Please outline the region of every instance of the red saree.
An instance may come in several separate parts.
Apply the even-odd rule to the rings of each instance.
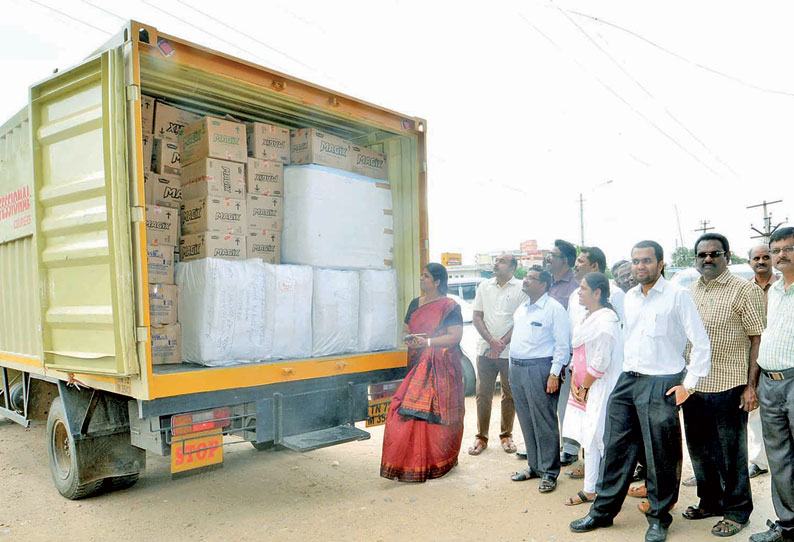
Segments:
[[[440,347],[408,349],[408,374],[393,397],[387,415],[384,436],[380,476],[406,482],[420,482],[443,476],[457,464],[463,433],[464,400],[463,381],[459,346]],[[442,298],[420,307],[412,314],[408,323],[411,333],[425,333],[429,338],[446,334],[446,328],[441,326],[445,319],[458,305],[450,298]]]

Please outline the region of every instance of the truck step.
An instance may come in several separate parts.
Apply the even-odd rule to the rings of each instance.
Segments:
[[[296,435],[283,438],[282,446],[300,452],[305,452],[315,450],[321,448],[353,441],[366,440],[372,436],[367,432],[350,425],[343,425],[326,429]]]

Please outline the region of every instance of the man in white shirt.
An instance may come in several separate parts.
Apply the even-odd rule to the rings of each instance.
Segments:
[[[556,488],[560,467],[559,447],[560,441],[557,408],[560,384],[560,374],[569,361],[570,345],[568,318],[565,309],[548,294],[552,281],[552,275],[538,266],[532,266],[523,282],[523,290],[530,298],[515,311],[510,356],[510,379],[516,410],[527,450],[528,469],[511,475],[512,480],[518,482],[541,477],[539,488],[540,493],[549,493]]]
[[[682,442],[679,415],[680,406],[692,393],[700,378],[708,375],[710,368],[710,342],[690,292],[666,281],[662,275],[664,266],[662,246],[653,241],[641,241],[632,249],[632,272],[639,284],[625,295],[625,334],[623,371],[610,397],[605,432],[605,456],[603,460],[598,495],[588,514],[570,523],[572,532],[585,532],[612,525],[613,519],[619,512],[632,480],[633,473],[642,445],[647,461],[647,491],[650,508],[646,515],[649,525],[645,535],[645,542],[664,542],[672,517],[668,509],[677,501],[682,461]],[[688,339],[692,344],[689,366],[684,377],[685,362],[683,354]]]
[[[473,304],[473,323],[480,336],[478,344],[476,402],[477,408],[477,432],[474,443],[468,450],[469,455],[479,455],[487,447],[496,376],[499,375],[501,387],[501,427],[500,437],[503,450],[507,453],[517,452],[512,438],[515,410],[509,379],[508,363],[509,349],[513,326],[513,314],[520,304],[529,299],[522,289],[521,281],[514,276],[517,266],[517,262],[514,255],[505,253],[497,257],[494,267],[494,277],[481,282],[478,286]]]

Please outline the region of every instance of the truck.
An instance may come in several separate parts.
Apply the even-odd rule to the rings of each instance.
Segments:
[[[393,200],[394,237],[393,264],[398,280],[398,309],[403,312],[419,291],[419,271],[428,261],[426,121],[380,107],[161,32],[154,26],[128,20],[120,32],[76,66],[30,86],[28,105],[0,127],[0,415],[25,426],[36,420],[46,420],[46,444],[54,486],[65,498],[76,499],[133,485],[145,467],[147,452],[170,457],[173,476],[220,465],[225,445],[248,441],[258,450],[280,447],[304,451],[370,437],[358,422],[383,423],[388,397],[406,370],[406,351],[401,348],[369,353],[214,367],[187,364],[153,365],[148,290],[141,96],[151,96],[197,114],[276,124],[293,129],[315,127],[386,155]]]

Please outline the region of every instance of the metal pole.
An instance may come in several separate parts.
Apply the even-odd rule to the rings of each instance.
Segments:
[[[579,196],[580,218],[580,234],[581,246],[585,246],[584,235],[583,209],[583,195],[581,192]]]

